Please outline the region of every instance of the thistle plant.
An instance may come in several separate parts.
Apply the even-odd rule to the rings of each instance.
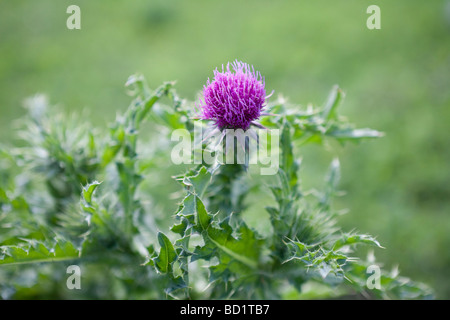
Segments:
[[[339,193],[339,159],[333,160],[325,177],[322,190],[305,190],[301,183],[299,146],[335,140],[341,143],[381,137],[382,133],[371,129],[356,129],[337,113],[344,93],[336,85],[323,106],[303,108],[266,95],[264,80],[260,73],[245,63],[236,61],[214,72],[214,79],[206,84],[200,104],[181,99],[170,81],[151,91],[142,75],[132,75],[125,84],[133,98],[127,110],[112,123],[107,131],[92,128],[82,116],[70,117],[60,113],[41,95],[27,100],[28,117],[24,118],[18,135],[24,139],[16,146],[2,146],[0,156],[0,294],[3,299],[39,298],[150,299],[285,299],[350,297],[416,299],[433,297],[427,286],[381,268],[377,288],[368,287],[368,268],[375,265],[381,267],[371,252],[367,258],[360,256],[356,247],[383,248],[373,236],[340,229],[333,200]],[[244,164],[193,164],[186,167],[173,164],[170,157],[172,145],[169,135],[173,130],[183,129],[193,134],[196,122],[211,119],[213,130],[240,129],[246,132],[254,127],[280,131],[280,164],[275,176],[259,176]],[[267,214],[257,220],[270,226],[264,234],[248,222],[245,213],[255,204],[248,200],[250,195],[268,198],[270,193],[272,205],[266,207]],[[82,290],[72,291],[66,288],[66,267],[77,264],[82,270]],[[149,129],[155,129],[150,140],[143,138],[141,128],[150,121]],[[179,183],[177,188],[165,182],[171,179]],[[159,187],[166,196],[165,200],[155,191]],[[165,210],[176,207],[175,213]]]

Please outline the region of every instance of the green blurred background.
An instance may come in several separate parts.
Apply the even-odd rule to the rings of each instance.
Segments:
[[[302,178],[306,186],[314,186],[322,179],[324,171],[333,157],[339,155],[342,167],[342,187],[348,194],[338,200],[338,207],[349,208],[350,212],[340,218],[344,227],[375,235],[387,249],[374,252],[388,269],[398,264],[403,275],[428,283],[435,288],[438,298],[450,299],[450,150],[448,141],[450,114],[450,1],[439,0],[421,1],[417,0],[375,1],[356,0],[336,1],[269,1],[265,0],[235,1],[187,1],[155,0],[113,1],[19,0],[0,2],[0,142],[9,142],[13,137],[13,121],[25,113],[21,105],[24,98],[37,93],[45,93],[65,111],[89,109],[93,124],[103,127],[128,105],[130,99],[125,93],[124,84],[128,76],[136,72],[143,72],[152,88],[167,80],[177,80],[177,88],[181,96],[193,101],[215,67],[238,58],[253,65],[266,77],[266,88],[304,106],[308,103],[322,104],[333,84],[339,84],[347,94],[340,112],[361,127],[369,127],[385,132],[385,138],[356,145],[330,146],[327,151],[311,145],[302,150],[303,162]],[[66,29],[67,6],[75,4],[81,7],[81,30]],[[366,9],[372,3],[381,7],[381,30],[368,30]],[[160,190],[173,189],[172,182],[160,181]],[[162,197],[160,201],[168,207],[174,206],[171,199]]]

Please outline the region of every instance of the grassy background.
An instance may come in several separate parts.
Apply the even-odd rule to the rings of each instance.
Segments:
[[[69,111],[89,109],[92,123],[103,127],[128,105],[129,97],[125,94],[124,83],[129,75],[138,71],[144,74],[153,88],[166,80],[177,80],[178,93],[192,101],[216,66],[237,59],[252,63],[266,78],[266,87],[296,103],[323,103],[332,84],[338,84],[348,93],[341,112],[359,126],[377,129],[387,133],[383,139],[339,148],[330,145],[328,152],[313,146],[301,151],[304,161],[302,175],[305,185],[310,186],[317,184],[330,161],[337,153],[342,163],[342,187],[348,194],[339,200],[338,206],[351,209],[341,220],[345,227],[376,235],[387,250],[377,250],[375,255],[389,267],[398,263],[402,274],[430,284],[436,289],[439,298],[450,299],[450,183],[448,129],[450,118],[450,1],[439,0],[425,1],[402,0],[392,1],[275,1],[261,0],[239,1],[194,1],[142,0],[113,2],[79,0],[41,1],[21,0],[0,2],[0,142],[8,142],[13,135],[11,121],[25,113],[20,104],[24,98],[39,92],[48,94],[52,102]],[[381,6],[382,30],[366,29],[366,9],[371,3]],[[66,7],[75,3],[81,7],[81,30],[66,29]],[[165,181],[160,181],[160,189],[164,191]],[[167,181],[167,189],[172,189],[171,182]],[[169,205],[171,200],[162,198]]]

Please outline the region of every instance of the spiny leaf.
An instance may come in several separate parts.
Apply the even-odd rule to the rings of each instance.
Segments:
[[[196,197],[197,217],[197,231],[200,232],[205,242],[205,246],[196,248],[193,259],[205,258],[213,256],[218,256],[220,263],[226,263],[235,272],[249,272],[245,268],[256,269],[258,265],[261,248],[261,241],[257,239],[255,233],[242,222],[237,232],[239,238],[233,237],[233,231],[227,220],[222,221],[218,226],[213,226],[213,218],[206,210],[200,198]],[[247,267],[242,269],[243,266]]]
[[[210,182],[212,177],[210,172],[206,168],[202,166],[198,170],[194,171],[190,171],[184,175],[176,177],[174,178],[187,187],[189,192],[198,196],[201,197],[205,191]]]
[[[173,82],[165,82],[153,92],[153,94],[147,97],[145,101],[144,100],[143,108],[139,110],[136,117],[136,121],[137,125],[144,119],[153,106],[163,95],[167,95],[169,91],[173,86],[176,83],[172,81]]]
[[[92,201],[92,196],[97,187],[101,184],[101,182],[95,181],[91,183],[90,183],[84,187],[83,188],[82,192],[82,196],[86,202],[90,204]]]
[[[298,267],[298,264],[308,267],[309,277],[314,278],[317,273],[324,280],[330,273],[339,278],[343,278],[344,273],[342,268],[348,259],[349,257],[342,253],[332,250],[327,249],[321,245],[309,245],[296,241],[291,240],[285,244],[289,247],[293,255],[283,263],[291,266],[291,268]],[[334,282],[337,279],[333,279]]]
[[[4,246],[0,246],[0,265],[8,265],[25,264],[71,260],[79,258],[80,252],[73,244],[67,241],[59,241],[55,244],[51,246],[47,245],[40,241],[30,240],[27,243],[15,245]]]
[[[360,292],[372,298],[393,300],[392,299],[416,300],[419,299],[433,299],[434,297],[433,290],[425,284],[414,281],[406,277],[399,275],[398,270],[394,270],[390,272],[382,268],[373,261],[368,261],[371,259],[354,261],[346,267],[346,276],[349,280],[348,284],[353,287],[355,291]],[[367,286],[368,277],[372,274],[369,272],[369,267],[376,267],[378,270],[380,288],[369,289]]]
[[[282,149],[281,158],[281,165],[280,167],[284,172],[288,181],[289,187],[293,189],[296,187],[298,179],[297,174],[298,168],[299,166],[298,161],[295,160],[293,151],[293,147],[291,139],[291,126],[286,122],[282,125],[281,142],[281,151]]]
[[[177,255],[175,250],[170,240],[163,233],[159,232],[158,235],[158,241],[161,247],[158,256],[153,259],[156,269],[161,273],[171,273],[173,269],[172,268],[173,262],[177,259]]]
[[[329,95],[326,103],[322,111],[322,116],[323,118],[328,120],[329,119],[336,118],[336,110],[339,105],[345,96],[342,90],[336,85],[334,85]]]
[[[380,248],[383,248],[377,240],[373,237],[369,235],[361,234],[344,234],[334,243],[333,248],[335,250],[337,250],[345,246],[353,246],[359,244],[364,244],[376,246]]]

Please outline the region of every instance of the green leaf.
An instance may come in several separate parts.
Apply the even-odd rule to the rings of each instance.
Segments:
[[[369,295],[369,297],[378,299],[397,300],[402,299],[406,300],[429,299],[435,299],[434,294],[432,289],[423,283],[416,282],[404,276],[400,276],[398,270],[388,271],[383,269],[380,265],[376,264],[374,260],[368,261],[361,260],[355,261],[346,266],[346,277],[349,281],[348,283],[352,288],[358,292],[362,292],[365,296]],[[378,268],[380,278],[379,280],[380,288],[369,289],[367,286],[368,277],[372,275],[369,271],[369,267],[373,267]]]
[[[177,254],[170,240],[163,233],[159,232],[158,235],[158,241],[161,247],[158,255],[153,260],[154,264],[156,268],[159,272],[164,274],[173,272],[172,266],[174,262],[177,258]]]
[[[198,196],[201,197],[205,191],[210,182],[212,177],[210,172],[206,168],[202,166],[196,171],[190,171],[184,175],[176,177],[174,178],[182,183],[187,188],[189,192]]]
[[[326,279],[330,273],[333,275],[332,282],[339,282],[343,279],[344,275],[343,267],[348,258],[345,254],[331,250],[326,249],[323,245],[308,245],[298,241],[294,241],[286,242],[286,245],[292,252],[292,256],[283,263],[288,268],[295,268],[301,266],[308,268],[308,272],[307,277],[312,278]]]
[[[213,218],[206,210],[200,198],[196,197],[197,217],[197,231],[200,232],[205,242],[204,247],[197,247],[194,253],[193,260],[203,258],[209,259],[213,256],[217,256],[220,262],[228,265],[233,272],[243,273],[248,273],[248,269],[255,270],[258,266],[261,248],[261,240],[257,239],[255,233],[242,222],[238,230],[236,230],[238,237],[233,237],[233,230],[226,219],[214,227]]]
[[[210,226],[210,221],[211,223],[212,218],[207,212],[204,206],[202,201],[198,197],[194,197],[195,200],[197,216],[197,225],[200,232],[207,231]]]
[[[32,240],[28,240],[25,244],[2,246],[0,246],[0,265],[9,265],[26,264],[48,262],[53,262],[77,259],[80,257],[80,251],[71,243],[67,241],[59,241],[55,244],[51,246],[47,245],[40,241]]]
[[[326,103],[322,111],[322,117],[325,119],[332,119],[336,118],[336,110],[339,105],[342,101],[345,95],[344,94],[342,90],[336,85],[334,85],[329,95]]]
[[[95,181],[91,183],[90,183],[84,187],[83,187],[82,191],[82,195],[85,201],[90,204],[92,201],[92,196],[97,187],[101,184],[101,182]]]
[[[281,164],[280,168],[284,171],[288,180],[289,188],[295,189],[298,181],[297,172],[299,167],[299,163],[295,160],[293,150],[293,146],[291,140],[291,129],[289,124],[285,122],[282,127],[281,140],[280,144],[281,146]]]
[[[360,244],[372,245],[381,248],[383,248],[380,244],[376,239],[369,235],[361,234],[344,234],[334,243],[333,248],[333,250],[337,250],[345,246],[354,246]]]

